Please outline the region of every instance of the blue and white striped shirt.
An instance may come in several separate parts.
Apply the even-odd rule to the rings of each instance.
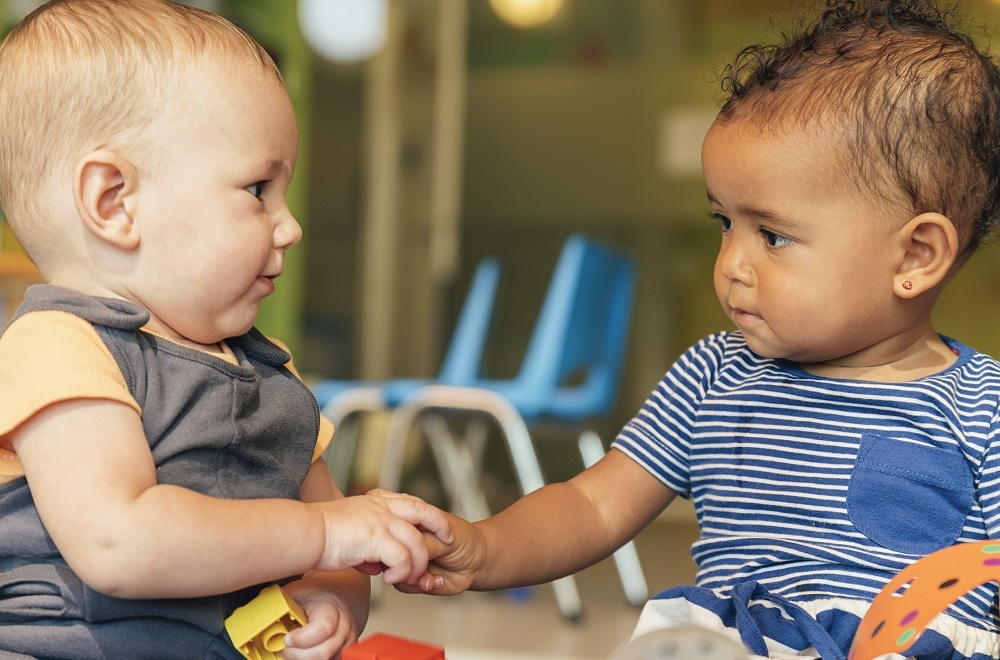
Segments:
[[[1000,422],[1000,362],[946,338],[958,357],[957,363],[936,375],[905,383],[883,383],[815,377],[786,361],[761,358],[750,351],[739,332],[712,334],[687,351],[672,367],[632,421],[622,430],[614,444],[678,494],[693,500],[702,535],[691,551],[698,566],[697,585],[725,594],[740,582],[754,581],[792,602],[840,599],[871,601],[883,585],[904,567],[928,553],[955,543],[1000,537]],[[948,610],[950,615],[976,628],[996,630],[997,585],[991,582],[969,593]]]

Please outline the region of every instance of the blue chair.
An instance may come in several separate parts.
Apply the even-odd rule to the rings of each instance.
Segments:
[[[447,473],[453,510],[465,510],[467,518],[479,519],[489,514],[477,483],[481,461],[483,432],[476,433],[477,442],[473,446],[455,441],[440,414],[453,419],[492,420],[499,425],[508,448],[521,491],[525,494],[543,486],[544,482],[529,430],[541,424],[576,431],[583,465],[590,466],[605,454],[600,438],[586,424],[611,412],[616,401],[632,313],[635,282],[635,264],[632,256],[578,233],[565,242],[518,374],[510,380],[481,379],[465,385],[432,384],[413,391],[391,414],[379,485],[390,490],[399,490],[405,446],[416,423],[420,421],[443,476]],[[648,591],[633,543],[629,542],[615,553],[615,560],[628,600],[637,606],[646,602]],[[582,615],[582,604],[572,576],[553,582],[561,611],[572,620]]]
[[[322,380],[311,386],[324,415],[333,422],[338,431],[323,456],[336,483],[346,489],[357,448],[357,433],[344,433],[339,430],[346,418],[360,413],[385,411],[399,405],[407,396],[419,388],[433,383],[461,385],[473,382],[479,377],[482,354],[491,323],[501,267],[497,259],[488,256],[479,263],[472,280],[438,374],[435,379],[395,379],[381,382],[342,380]]]

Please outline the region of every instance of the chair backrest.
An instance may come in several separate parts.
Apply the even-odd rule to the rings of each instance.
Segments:
[[[521,368],[516,378],[519,387],[533,391],[530,398],[538,404],[520,411],[526,417],[550,417],[565,421],[580,421],[605,414],[611,410],[616,400],[632,316],[636,269],[634,258],[629,254],[581,234],[573,234],[565,243],[548,289]]]
[[[336,379],[321,380],[312,384],[311,388],[323,410],[333,402],[330,414],[344,415],[343,410],[357,411],[360,401],[365,401],[366,408],[374,404],[366,403],[374,397],[385,407],[395,407],[419,387],[433,383],[464,386],[474,384],[480,374],[483,350],[491,326],[500,273],[500,264],[495,258],[489,257],[482,260],[477,267],[444,357],[437,379],[419,378],[398,378],[381,381],[363,381]],[[342,399],[351,390],[356,390],[346,402]],[[361,395],[359,390],[368,390],[368,394]]]
[[[437,382],[448,385],[470,385],[479,378],[483,352],[493,315],[501,268],[499,260],[488,256],[479,263],[469,287],[462,308],[439,371]]]

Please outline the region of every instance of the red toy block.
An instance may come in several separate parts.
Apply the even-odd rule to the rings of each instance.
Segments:
[[[392,648],[402,643],[409,642],[406,639],[381,633],[377,633],[353,645],[346,647],[342,650],[342,660],[378,660],[381,653],[387,652]]]
[[[443,647],[414,641],[406,638],[380,633],[376,633],[355,644],[344,648],[342,652],[342,660],[446,660]]]

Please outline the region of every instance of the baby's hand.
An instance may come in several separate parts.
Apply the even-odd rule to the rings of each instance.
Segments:
[[[349,497],[322,504],[325,527],[325,546],[323,555],[316,570],[338,570],[353,566],[370,575],[384,570],[384,581],[389,584],[407,583],[416,585],[422,576],[427,584],[426,570],[429,554],[422,533],[427,532],[444,544],[450,543],[453,538],[446,514],[416,497],[375,489],[364,496]]]
[[[314,585],[308,580],[300,580],[288,584],[284,588],[287,594],[292,597],[303,607],[309,623],[303,627],[292,630],[285,638],[286,647],[280,655],[287,660],[324,660],[337,657],[343,647],[357,642],[360,631],[351,608],[336,592],[319,585]]]
[[[436,595],[454,595],[475,587],[475,582],[486,563],[486,545],[482,535],[476,526],[456,516],[447,514],[454,539],[449,543],[444,543],[436,536],[425,532],[424,536],[430,561],[427,568],[428,572],[417,584],[409,583],[400,583],[395,585],[396,589],[405,593],[426,593]]]

